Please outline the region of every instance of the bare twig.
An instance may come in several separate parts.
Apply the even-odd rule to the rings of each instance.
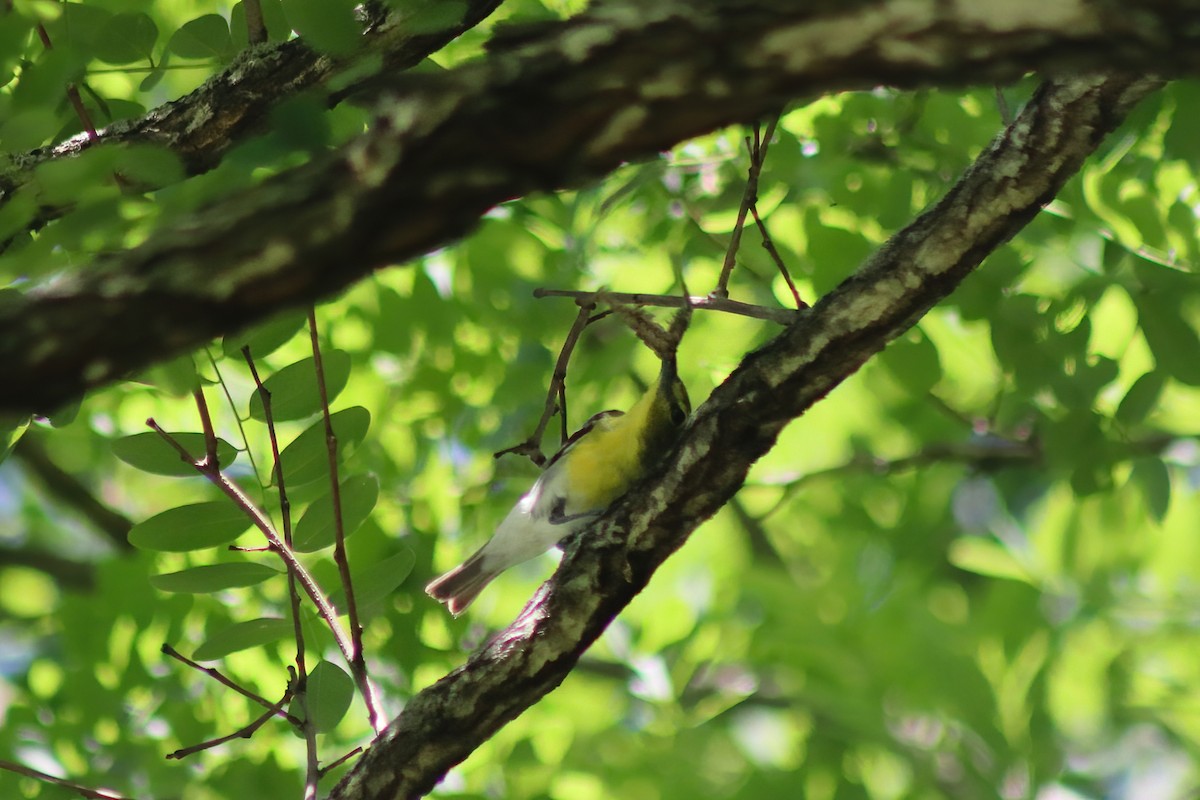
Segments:
[[[276,714],[298,728],[300,720],[278,707],[274,703],[242,686],[226,676],[216,669],[203,666],[185,656],[165,642],[161,647],[161,652],[202,673],[250,700],[268,709],[276,709]]]
[[[549,421],[556,411],[562,411],[564,420],[563,431],[563,440],[565,444],[567,427],[565,421],[565,381],[568,362],[571,354],[584,328],[593,321],[590,316],[596,306],[597,292],[573,292],[568,295],[574,297],[579,311],[560,351],[548,390],[544,411],[534,432],[529,438],[519,444],[495,453],[493,457],[498,458],[508,453],[514,453],[526,456],[538,466],[543,466],[546,460],[541,451],[540,443],[542,436]],[[555,401],[560,398],[564,401],[560,407]],[[539,290],[535,290],[534,297],[547,296],[538,294]]]
[[[267,42],[268,36],[262,11],[260,0],[244,0],[243,7],[247,28],[248,42],[251,46]]]
[[[195,388],[192,393],[195,401],[200,419],[205,443],[205,462],[208,467],[214,470],[220,470],[219,459],[217,449],[217,439],[202,388]]]
[[[80,121],[89,141],[94,142],[98,140],[98,134],[87,110],[83,103],[77,87],[74,83],[68,83],[65,90],[68,100]],[[40,40],[46,50],[52,50],[53,46],[47,30],[42,23],[38,23],[36,27]],[[11,0],[9,5],[11,7]]]
[[[319,772],[322,777],[326,774],[339,766],[355,755],[362,752],[363,748],[360,746],[353,749],[329,764],[320,768]]]
[[[362,627],[359,620],[348,557],[345,546],[345,534],[342,512],[337,452],[337,439],[332,424],[315,313],[315,309],[311,306],[308,311],[308,320],[317,386],[320,398],[326,439],[335,538],[334,543],[334,558],[346,599],[351,640],[354,654],[350,662],[351,671],[362,695],[372,729],[379,733],[388,723],[381,711],[367,670],[362,644]]]
[[[792,294],[797,309],[804,309],[810,306],[803,301],[791,276],[762,219],[755,204],[751,208],[751,213],[762,238],[762,245],[774,262]]]
[[[768,130],[765,137],[761,137],[759,124],[755,123],[753,144],[747,141],[750,157],[747,180],[737,217],[727,248],[717,287],[712,293],[715,298],[728,298],[728,283],[734,267],[747,214],[757,199],[759,177],[766,153],[767,145],[777,122],[779,116],[774,116],[768,124]]]
[[[293,544],[290,505],[281,460],[277,432],[274,424],[271,392],[265,386],[260,378],[249,347],[244,345],[242,352],[263,403],[263,416],[267,426],[272,453],[273,472],[281,507],[281,523],[285,545],[290,548]],[[307,709],[307,687],[306,646],[303,633],[299,592],[297,588],[297,573],[288,565],[287,574],[290,613],[293,624],[293,634],[296,651],[294,672],[292,676],[292,683],[300,703]],[[316,733],[306,709],[303,722],[297,726],[305,739],[307,751],[316,751]]]
[[[72,791],[89,800],[127,800],[126,796],[109,793],[101,790],[90,789],[74,782],[56,777],[20,764],[0,759],[0,769],[29,777],[47,783],[63,787]]]
[[[272,717],[281,712],[283,708],[292,698],[292,691],[290,685],[281,699],[253,721],[242,728],[227,735],[174,751],[166,756],[167,759],[182,759],[194,754],[220,745],[238,738],[248,739]]]
[[[659,295],[640,293],[607,292],[604,297],[615,302],[636,305],[678,308],[684,308],[690,305],[693,309],[725,312],[774,322],[784,325],[789,325],[797,319],[800,311],[784,308],[759,306],[715,296],[696,296],[684,297],[673,295]],[[538,288],[534,290],[534,297],[539,298],[558,296],[580,298],[595,294],[581,291]]]

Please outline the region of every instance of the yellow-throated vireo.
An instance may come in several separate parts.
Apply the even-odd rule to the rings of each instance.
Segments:
[[[497,575],[510,567],[541,554],[594,519],[650,470],[676,439],[691,410],[686,388],[678,377],[674,356],[664,358],[658,381],[627,413],[611,409],[594,415],[551,459],[544,472],[499,525],[491,539],[465,562],[429,583],[425,592],[446,606],[457,617]]]

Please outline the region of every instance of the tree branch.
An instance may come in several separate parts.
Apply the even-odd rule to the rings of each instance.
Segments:
[[[1154,80],[1116,75],[1088,75],[1043,84],[1012,126],[986,150],[943,200],[887,242],[857,272],[766,346],[751,354],[697,411],[679,446],[668,457],[660,474],[636,488],[570,545],[554,578],[543,586],[518,619],[451,674],[414,697],[331,794],[332,800],[395,800],[420,796],[497,730],[562,682],[584,651],[647,582],[654,570],[739,489],[751,464],[769,450],[783,426],[813,405],[953,290],[987,255],[1030,221],[1138,100],[1159,86]]]
[[[311,302],[345,287],[378,267],[415,257],[466,233],[495,204],[526,193],[582,183],[631,159],[644,158],[698,134],[777,110],[796,97],[885,83],[902,86],[1012,80],[1033,68],[1061,70],[1088,64],[1194,69],[1200,59],[1199,34],[1180,3],[1128,15],[1104,0],[1078,0],[1052,15],[1042,6],[970,2],[943,4],[886,0],[857,4],[730,0],[708,3],[625,4],[614,1],[564,23],[540,26],[481,61],[445,73],[399,76],[389,83],[374,129],[328,157],[291,170],[215,205],[129,251],[103,259],[0,306],[0,360],[7,368],[0,390],[0,410],[50,409],[83,392],[289,307]]]
[[[46,162],[73,157],[95,145],[151,144],[165,147],[178,156],[185,172],[191,176],[213,169],[231,147],[266,128],[271,110],[281,101],[321,85],[353,62],[318,54],[297,38],[286,42],[252,48],[201,87],[182,98],[164,104],[137,119],[118,121],[101,130],[98,138],[83,133],[61,143],[14,156],[0,167],[0,209],[34,179],[35,170]],[[380,73],[386,74],[410,68],[483,20],[499,5],[501,0],[468,0],[459,23],[437,31],[410,34],[404,23],[405,12],[384,15],[367,8],[364,24],[364,47],[381,56]],[[377,94],[378,75],[371,75],[330,94],[330,104],[356,93]],[[34,230],[65,213],[66,207],[43,205],[29,225]]]

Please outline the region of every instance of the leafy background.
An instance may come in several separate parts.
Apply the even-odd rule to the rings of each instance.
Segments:
[[[544,798],[1054,798],[1194,797],[1200,732],[1198,637],[1200,345],[1195,169],[1200,111],[1195,83],[1177,83],[1148,100],[1044,212],[916,327],[788,429],[736,498],[671,559],[561,688],[502,731],[444,782],[445,795]],[[220,435],[237,454],[228,471],[273,512],[268,438],[239,347],[250,338],[260,372],[276,381],[293,509],[312,512],[306,559],[326,587],[337,583],[320,509],[327,505],[318,423],[302,312],[100,392],[50,418],[15,423],[17,446],[0,469],[0,757],[142,798],[300,797],[304,744],[282,723],[180,762],[165,754],[238,729],[259,712],[252,703],[161,653],[164,642],[277,700],[292,654],[285,579],[270,554],[225,549],[262,543],[205,480],[154,474],[148,416],[172,432],[201,430],[186,388],[199,375]],[[526,461],[490,456],[529,435],[574,308],[564,299],[532,299],[536,287],[675,293],[678,268],[694,293],[714,287],[745,183],[744,129],[726,130],[624,168],[586,190],[527,198],[496,209],[466,241],[370,279],[317,309],[354,531],[348,545],[365,617],[368,660],[391,714],[515,614],[553,567],[548,557],[510,571],[459,621],[423,595],[424,582],[477,548],[537,472]],[[759,208],[805,299],[812,302],[947,188],[1002,126],[1002,108],[1027,98],[1032,84],[993,90],[853,93],[819,99],[783,115],[762,176]],[[97,126],[134,116],[190,90],[236,58],[246,39],[241,6],[131,0],[64,4],[24,0],[0,20],[0,142],[10,158],[80,129],[61,87],[74,80]],[[348,139],[369,121],[366,110],[303,96],[280,105],[271,131],[238,145],[216,170],[186,180],[171,153],[147,147],[93,151],[39,168],[35,182],[0,209],[0,231],[21,231],[41,202],[74,201],[70,214],[9,246],[0,261],[9,292],[134,242],[199,205]],[[604,408],[628,406],[657,371],[652,356],[612,317],[586,331],[569,370],[571,425]],[[774,323],[699,313],[681,349],[681,372],[697,404],[756,345],[775,333]],[[365,715],[320,625],[305,619],[310,644],[330,660],[320,666],[321,757],[330,761],[370,737]],[[295,30],[327,53],[353,49],[356,30],[350,3],[264,3],[273,39]],[[131,549],[98,532],[95,515],[57,494],[33,465],[40,452],[136,527]],[[582,4],[516,0],[421,67],[436,70],[478,55],[495,22],[565,17]],[[750,230],[729,288],[740,301],[791,305],[790,292]],[[0,797],[70,798],[68,791],[0,771]],[[113,171],[170,185],[147,195],[120,191]],[[214,564],[216,585],[170,574]],[[46,51],[32,26],[40,19],[55,47]],[[437,11],[410,1],[414,20]]]

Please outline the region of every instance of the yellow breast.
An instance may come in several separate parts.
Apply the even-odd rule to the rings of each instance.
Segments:
[[[625,492],[644,472],[643,444],[642,435],[654,397],[653,389],[624,415],[599,420],[593,430],[579,440],[565,456],[564,467],[567,471],[568,499],[566,514],[575,514],[604,509]]]

